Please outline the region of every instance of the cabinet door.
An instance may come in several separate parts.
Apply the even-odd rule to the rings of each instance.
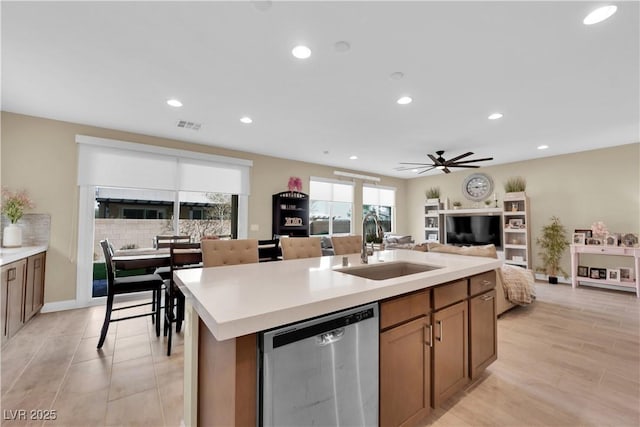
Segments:
[[[497,351],[496,290],[491,291],[477,296],[471,299],[469,303],[469,316],[470,320],[469,325],[470,331],[470,375],[473,380],[488,366],[497,359]]]
[[[433,355],[434,359],[433,370],[433,391],[434,407],[438,407],[445,400],[460,390],[469,382],[468,369],[468,316],[467,301],[465,300],[433,314],[434,334],[434,340]]]
[[[41,253],[28,258],[27,263],[27,273],[25,293],[24,318],[25,323],[43,306],[44,296],[44,266],[45,254]]]
[[[22,327],[23,323],[24,305],[24,290],[26,267],[26,258],[3,267],[2,272],[3,287],[6,283],[7,292],[6,296],[5,319],[5,331],[6,338],[10,338]]]
[[[405,426],[414,425],[430,413],[430,371],[431,361],[430,357],[431,333],[430,316],[425,316],[389,330],[380,334],[380,426]]]

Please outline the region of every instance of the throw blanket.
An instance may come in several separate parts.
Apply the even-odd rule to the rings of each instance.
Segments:
[[[507,264],[504,264],[501,268],[502,283],[508,300],[514,304],[525,305],[532,303],[536,296],[535,293],[533,273],[529,270]]]

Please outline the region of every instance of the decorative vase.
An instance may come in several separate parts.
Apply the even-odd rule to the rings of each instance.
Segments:
[[[558,277],[554,276],[548,276],[548,280],[549,284],[558,284]]]
[[[16,224],[12,223],[5,227],[3,231],[3,247],[18,247],[22,246],[22,228]]]

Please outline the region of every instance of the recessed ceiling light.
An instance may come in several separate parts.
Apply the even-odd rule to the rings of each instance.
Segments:
[[[494,120],[499,119],[503,117],[503,114],[501,113],[492,113],[492,114],[488,116],[489,121],[490,120]]]
[[[396,101],[396,102],[401,105],[406,105],[411,103],[412,102],[412,98],[408,96],[404,96],[400,98]]]
[[[538,146],[537,149],[540,150],[544,150],[549,148],[549,146],[547,145],[543,145],[545,144]]]
[[[442,165],[438,165],[437,167],[436,165],[436,169],[440,170],[444,170],[445,168],[446,167]]]
[[[166,101],[168,105],[172,106],[173,107],[181,107],[184,105],[179,100],[175,99],[170,99]]]
[[[305,59],[310,57],[311,55],[311,49],[306,46],[301,45],[294,47],[291,52],[293,56],[299,59]]]
[[[617,11],[617,6],[613,5],[607,5],[609,6],[604,6],[594,10],[585,17],[583,21],[584,25],[590,25],[598,23],[603,21],[607,19],[613,15]]]
[[[250,124],[254,121],[250,118],[251,117],[245,116],[241,118],[240,117],[240,121],[245,124]]]
[[[356,160],[359,158],[355,155],[353,155],[348,158],[351,160]]]

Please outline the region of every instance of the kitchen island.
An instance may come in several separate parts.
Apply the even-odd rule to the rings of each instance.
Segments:
[[[373,280],[337,271],[343,269],[341,255],[278,262],[186,270],[175,273],[176,282],[186,296],[187,302],[185,325],[185,425],[214,425],[256,425],[257,375],[256,334],[272,328],[372,302],[382,301],[449,283],[457,283],[464,279],[492,271],[501,265],[503,261],[496,259],[401,250],[377,252],[368,259],[370,268],[383,263],[406,262],[438,267],[432,270],[381,280]],[[362,266],[359,253],[347,256],[349,266],[355,268]]]

